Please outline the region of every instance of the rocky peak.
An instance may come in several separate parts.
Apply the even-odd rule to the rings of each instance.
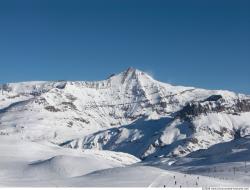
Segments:
[[[148,74],[144,72],[134,68],[130,67],[129,68],[122,72],[118,74],[112,74],[108,79],[114,82],[115,83],[128,84],[132,82],[138,82],[142,81],[149,82],[153,80]]]

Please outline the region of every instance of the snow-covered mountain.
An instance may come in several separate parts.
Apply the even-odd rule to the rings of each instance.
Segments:
[[[74,81],[28,82],[4,84],[0,86],[0,186],[60,186],[64,187],[69,186],[102,186],[173,187],[245,186],[249,185],[250,137],[250,96],[229,91],[200,89],[191,87],[175,86],[157,81],[147,74],[132,67],[119,74],[113,74],[106,80],[94,82]]]
[[[190,87],[175,86],[157,81],[144,72],[130,68],[120,74],[112,75],[106,80],[94,82],[68,81],[42,82],[29,82],[5,84],[0,87],[0,136],[7,136],[16,135],[23,139],[34,141],[48,141],[61,146],[78,149],[102,149],[129,153],[143,159],[158,157],[181,157],[198,150],[208,148],[218,143],[230,141],[250,134],[250,96],[222,90],[208,90]]]

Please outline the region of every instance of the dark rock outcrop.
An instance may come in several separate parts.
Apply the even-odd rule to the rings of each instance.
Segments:
[[[216,113],[223,112],[230,114],[239,114],[243,112],[249,112],[250,110],[250,100],[248,99],[237,99],[230,105],[226,104],[225,101],[222,96],[218,95],[213,95],[203,101],[195,102],[191,102],[189,103],[185,106],[177,113],[177,117],[179,117],[182,119],[187,120],[191,118],[202,114],[206,114],[216,112]]]

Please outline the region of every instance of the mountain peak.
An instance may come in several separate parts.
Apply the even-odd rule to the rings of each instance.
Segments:
[[[128,67],[126,71],[127,72],[135,72],[140,70],[136,70],[138,69],[132,67]]]
[[[130,80],[135,80],[137,81],[142,80],[146,81],[144,80],[150,80],[153,78],[151,77],[146,73],[142,71],[132,67],[129,67],[128,69],[124,71],[117,75],[115,76],[119,76],[121,78],[121,82],[124,83],[125,81],[130,82],[132,81]]]
[[[133,76],[137,75],[141,75],[139,74],[144,72],[142,71],[141,71],[135,68],[131,67],[128,68],[124,71],[119,74],[121,74],[126,76],[131,75],[135,75]]]

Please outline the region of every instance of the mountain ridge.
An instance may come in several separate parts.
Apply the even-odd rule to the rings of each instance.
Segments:
[[[249,134],[250,124],[249,118],[250,106],[250,96],[223,90],[208,90],[191,87],[175,86],[155,80],[145,72],[132,68],[128,69],[105,80],[97,81],[56,81],[48,82],[44,81],[15,83],[5,84],[0,87],[0,134],[17,135],[21,138],[33,141],[48,141],[72,148],[83,148],[112,150],[130,153],[143,159],[153,157],[173,157],[184,156],[199,149],[207,148],[219,142],[224,142],[232,140],[236,131],[244,136]],[[159,120],[160,126],[155,128]],[[165,119],[165,123],[160,122]],[[210,138],[207,142],[206,137]]]

